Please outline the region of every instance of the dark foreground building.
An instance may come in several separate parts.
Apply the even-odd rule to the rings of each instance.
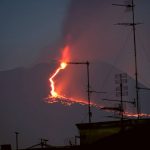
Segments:
[[[51,150],[55,149],[66,150],[66,149],[70,150],[74,150],[74,149],[78,150],[83,149],[100,150],[104,150],[108,149],[115,150],[128,150],[132,149],[133,150],[137,149],[144,150],[149,150],[150,148],[150,119],[129,119],[131,120],[115,121],[102,122],[92,123],[76,124],[77,127],[79,131],[79,135],[78,137],[80,140],[80,145],[59,146],[55,146],[45,145],[45,144],[41,142],[40,148],[30,147],[23,150]],[[1,150],[11,150],[11,146],[3,146],[2,145]]]
[[[111,149],[139,149],[139,148],[144,150],[146,149],[150,149],[150,119],[132,119],[128,120],[123,120],[122,122],[118,121],[102,122],[86,124],[77,124],[78,130],[79,128],[80,138],[80,143],[81,147],[83,146],[87,147],[91,149],[102,149],[100,148]]]

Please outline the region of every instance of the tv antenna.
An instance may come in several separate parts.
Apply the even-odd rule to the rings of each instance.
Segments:
[[[25,149],[32,149],[38,146],[42,147],[41,148],[41,149],[46,148],[52,148],[52,146],[47,144],[48,140],[43,138],[41,138],[40,141],[40,143],[39,143]]]
[[[105,107],[101,109],[104,109],[109,110],[117,112],[119,112],[119,115],[121,115],[120,120],[121,118],[121,121],[122,123],[125,118],[124,117],[124,103],[136,104],[135,103],[135,101],[131,101],[123,100],[123,97],[128,95],[128,89],[127,82],[128,82],[127,78],[127,74],[125,73],[119,73],[121,74],[116,74],[115,76],[116,92],[116,97],[119,97],[119,99],[102,99],[102,100],[114,102],[119,102],[119,106],[117,107]]]
[[[130,23],[119,23],[115,25],[118,25],[131,26],[133,31],[133,38],[134,54],[134,59],[135,75],[135,81],[136,97],[136,105],[138,117],[137,117],[139,120],[140,116],[140,109],[139,96],[139,92],[138,77],[138,72],[137,57],[137,53],[136,38],[136,25],[142,24],[140,23],[135,23],[135,7],[134,0],[131,0],[131,3],[130,1],[125,4],[111,4],[115,6],[125,7],[131,10],[132,14],[132,22]]]

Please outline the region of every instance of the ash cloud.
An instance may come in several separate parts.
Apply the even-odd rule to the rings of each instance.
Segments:
[[[83,59],[81,60],[87,59],[90,61],[96,60],[96,59],[100,60],[104,60],[111,59],[112,57],[112,53],[114,52],[114,48],[113,48],[115,40],[115,35],[112,29],[112,16],[114,19],[115,15],[115,14],[110,13],[110,8],[111,2],[109,6],[108,2],[96,0],[92,1],[88,0],[87,1],[83,0],[79,1],[72,1],[68,14],[68,16],[64,24],[64,37],[69,36],[69,43],[70,41],[72,47],[71,51],[72,55],[72,59],[79,60]]]

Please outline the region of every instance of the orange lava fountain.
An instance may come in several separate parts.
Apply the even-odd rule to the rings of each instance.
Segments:
[[[65,46],[63,50],[61,61],[60,65],[59,66],[52,75],[49,79],[50,86],[51,90],[50,91],[50,96],[49,94],[47,102],[50,103],[61,103],[65,105],[71,105],[77,103],[83,105],[88,105],[88,101],[84,99],[76,99],[71,97],[67,97],[59,93],[56,89],[55,81],[55,77],[61,72],[59,71],[66,69],[66,68],[68,64],[66,63],[70,61],[70,48],[69,46]],[[97,104],[93,102],[90,102],[91,106],[97,107],[101,108],[102,107]]]

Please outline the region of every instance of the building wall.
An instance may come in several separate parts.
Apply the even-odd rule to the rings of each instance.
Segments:
[[[107,126],[107,128],[91,129],[86,129],[80,130],[80,144],[83,145],[87,144],[91,144],[98,141],[99,140],[108,136],[110,136],[119,132],[120,130],[120,128],[118,127],[110,127],[108,128]]]

